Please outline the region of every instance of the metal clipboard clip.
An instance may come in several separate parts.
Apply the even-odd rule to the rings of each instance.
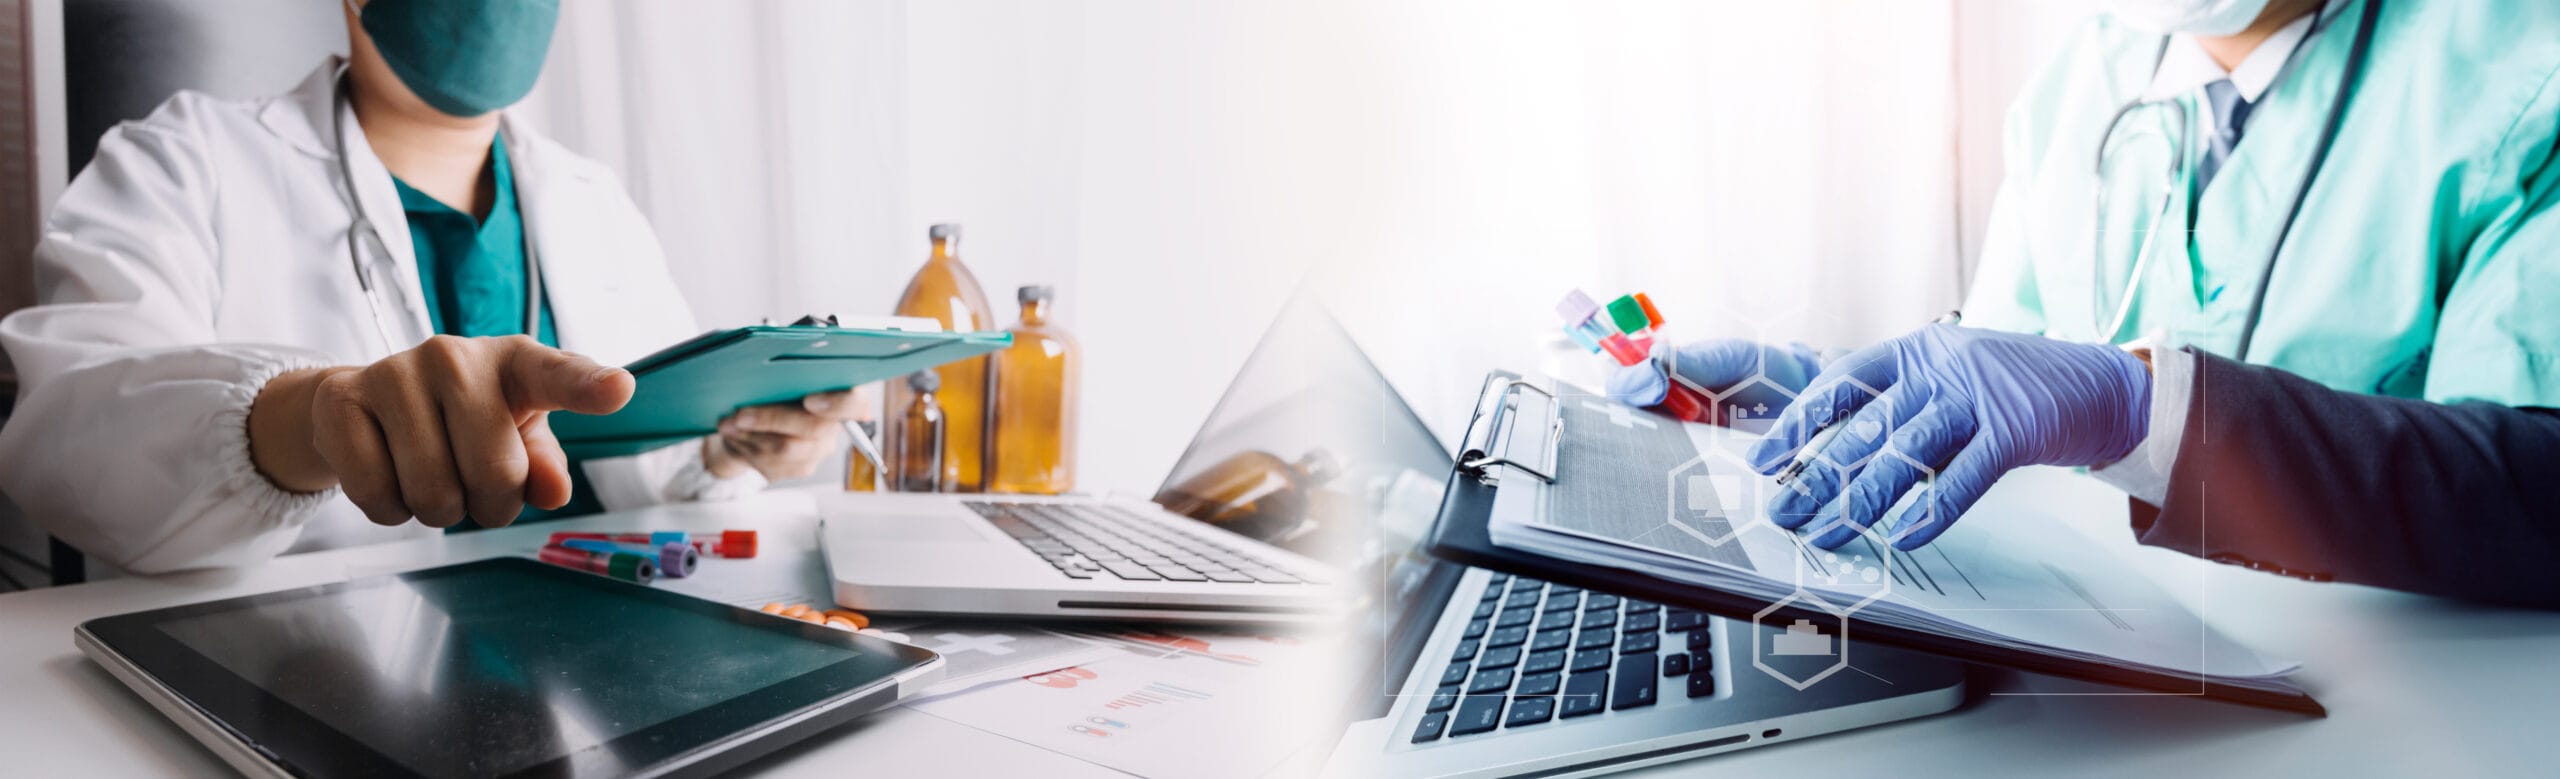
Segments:
[[[1561,401],[1555,393],[1517,376],[1498,373],[1488,376],[1480,397],[1478,417],[1484,424],[1471,428],[1465,440],[1467,445],[1459,458],[1459,469],[1487,484],[1496,483],[1498,467],[1507,465],[1551,485],[1557,480],[1554,474],[1561,437]],[[1518,425],[1525,423],[1544,425],[1544,447],[1534,463],[1523,460],[1512,451],[1520,436]],[[1524,417],[1520,409],[1522,389],[1546,397],[1545,412],[1542,418]]]

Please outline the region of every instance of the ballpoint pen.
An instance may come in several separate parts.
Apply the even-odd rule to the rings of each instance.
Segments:
[[[1786,485],[1792,483],[1832,440],[1838,436],[1841,419],[1826,424],[1812,435],[1805,446],[1799,449],[1792,460],[1775,478],[1777,484]],[[1962,321],[1962,310],[1952,310],[1932,320],[1932,324],[1960,325]]]

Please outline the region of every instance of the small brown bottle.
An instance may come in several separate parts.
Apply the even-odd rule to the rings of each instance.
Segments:
[[[949,332],[975,332],[994,329],[997,323],[978,281],[958,256],[960,225],[945,223],[930,226],[931,255],[906,287],[895,308],[896,315],[935,319]],[[945,412],[945,470],[955,475],[945,481],[945,489],[956,492],[981,492],[985,479],[982,469],[986,434],[989,357],[977,356],[947,363],[932,369],[941,376],[937,402]],[[910,405],[909,389],[893,383],[888,389],[886,409],[903,409]],[[891,437],[902,437],[897,428],[904,420],[891,416]]]
[[[1022,286],[1016,295],[1021,307],[1021,321],[1012,329],[1013,345],[995,355],[994,366],[996,388],[993,399],[994,446],[990,458],[989,492],[1059,494],[1071,491],[1074,484],[1080,354],[1077,343],[1067,332],[1047,322],[1053,294],[1047,285]]]
[[[923,370],[909,375],[905,384],[911,399],[903,412],[893,460],[897,469],[896,486],[902,492],[942,492],[953,484],[951,477],[952,465],[946,447],[948,431],[944,412],[936,399],[936,391],[940,386],[940,376],[931,370]]]

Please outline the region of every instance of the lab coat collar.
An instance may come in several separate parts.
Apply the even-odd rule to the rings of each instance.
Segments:
[[[2141,98],[2147,102],[2171,99],[2196,92],[2212,82],[2229,79],[2243,100],[2255,103],[2271,88],[2306,37],[2316,34],[2344,3],[2330,2],[2315,14],[2307,14],[2280,29],[2254,49],[2237,68],[2226,71],[2205,51],[2192,35],[2182,33],[2170,36],[2160,63]]]
[[[344,57],[330,56],[289,93],[271,100],[259,114],[261,124],[286,144],[311,155],[328,166],[328,175],[335,185],[350,188],[358,212],[372,225],[380,245],[361,235],[357,236],[360,260],[371,264],[379,301],[394,308],[386,323],[403,329],[392,334],[395,346],[420,341],[434,332],[419,285],[414,247],[391,175],[372,151],[350,105],[341,105],[335,98],[346,63]],[[354,180],[340,181],[335,133],[345,132],[346,170]],[[345,256],[334,256],[331,261],[346,262]]]

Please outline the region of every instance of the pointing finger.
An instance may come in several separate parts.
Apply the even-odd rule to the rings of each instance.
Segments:
[[[504,360],[504,384],[511,409],[520,414],[540,411],[563,410],[586,414],[610,414],[628,402],[635,388],[635,379],[621,368],[601,365],[580,355],[544,346],[528,338],[507,338],[510,351]]]

